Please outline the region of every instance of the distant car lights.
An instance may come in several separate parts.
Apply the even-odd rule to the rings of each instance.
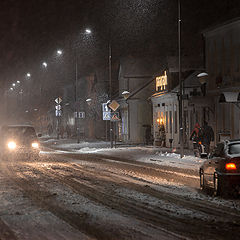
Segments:
[[[10,150],[14,150],[16,147],[16,143],[14,141],[10,141],[9,143],[8,141],[8,147]]]

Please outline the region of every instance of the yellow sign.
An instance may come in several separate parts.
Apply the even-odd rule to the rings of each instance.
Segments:
[[[166,90],[167,82],[167,76],[166,71],[164,71],[164,75],[157,77],[156,78],[156,91],[162,91]]]
[[[113,100],[108,106],[114,111],[116,111],[120,105],[119,105],[117,101]]]

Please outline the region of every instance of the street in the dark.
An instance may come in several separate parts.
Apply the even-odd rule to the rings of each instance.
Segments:
[[[0,5],[0,163],[0,240],[30,240],[117,239],[240,239],[240,42],[240,0],[75,0],[1,0]]]
[[[47,148],[41,154],[41,160],[23,160],[11,162],[1,161],[1,202],[0,206],[2,223],[0,238],[5,239],[239,239],[239,230],[240,204],[239,199],[225,199],[211,197],[199,191],[199,184],[198,171],[191,169],[182,169],[171,166],[160,166],[154,163],[146,163],[126,158],[119,158],[113,153],[104,154],[104,150],[100,153],[78,153],[53,150]],[[123,155],[130,151],[122,149]]]

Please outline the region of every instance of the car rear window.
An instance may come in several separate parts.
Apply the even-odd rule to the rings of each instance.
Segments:
[[[240,154],[240,143],[237,143],[229,145],[229,154],[231,155],[236,154]]]

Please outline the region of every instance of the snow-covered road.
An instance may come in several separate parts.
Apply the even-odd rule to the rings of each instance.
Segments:
[[[160,152],[149,154],[149,150],[139,149],[109,151],[102,148],[100,151],[86,148],[78,151],[69,151],[45,149],[42,153],[40,159],[22,160],[9,162],[1,161],[0,183],[0,239],[116,239],[240,239],[240,199],[229,199],[215,198],[199,192],[198,166],[202,160],[190,158],[183,160],[181,164],[172,164],[180,160],[177,155],[168,155]],[[182,165],[189,163],[189,168]]]

